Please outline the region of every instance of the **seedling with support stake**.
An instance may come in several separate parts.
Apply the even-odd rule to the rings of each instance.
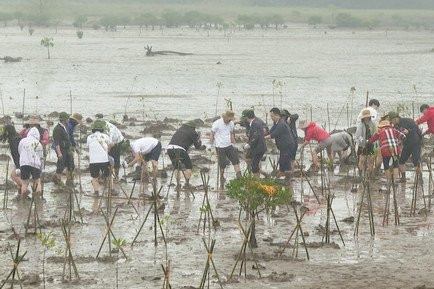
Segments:
[[[104,237],[97,254],[96,258],[98,258],[104,244],[107,239],[108,239],[109,243],[108,242],[109,252],[110,257],[112,253],[111,246],[112,245],[110,241],[112,236],[114,242],[118,242],[116,241],[119,240],[114,234],[112,230],[112,228],[118,209],[119,208],[116,208],[111,220],[109,218],[109,214],[104,213],[104,212],[101,208],[101,213],[104,217],[106,225],[106,229]],[[121,246],[120,250],[123,254],[125,259],[127,259],[127,256]]]
[[[306,208],[302,211],[300,207],[300,213],[301,215],[299,217],[298,212],[295,203],[292,204],[292,205],[296,218],[296,222],[297,222],[296,226],[292,231],[287,241],[279,254],[280,258],[281,257],[291,240],[295,233],[295,242],[296,246],[294,246],[294,248],[292,258],[297,258],[298,256],[298,248],[299,244],[298,240],[300,236],[303,240],[303,244],[306,254],[308,261],[310,258],[309,253],[308,251],[306,242],[304,236],[303,230],[301,224],[302,221],[308,209]]]
[[[17,275],[18,280],[18,284],[19,284],[21,289],[23,288],[22,284],[21,283],[21,279],[20,274],[18,268],[19,265],[23,260],[27,253],[27,251],[22,255],[19,254],[21,242],[21,240],[19,237],[17,247],[15,254],[15,256],[9,243],[8,246],[11,257],[13,263],[13,267],[9,274],[0,286],[0,289],[2,289],[11,277],[12,281],[11,288],[13,288],[15,283],[15,275]]]
[[[210,270],[210,263],[212,266],[215,274],[217,278],[219,284],[221,289],[223,289],[222,283],[221,281],[214,262],[213,257],[214,249],[216,240],[212,239],[211,244],[207,244],[204,237],[202,240],[207,252],[207,259],[199,288],[200,289],[204,289],[206,284],[207,283],[208,283],[208,287],[209,289],[210,274],[209,276]]]
[[[62,275],[62,280],[66,279],[65,278],[65,274],[68,263],[69,279],[71,282],[72,278],[72,269],[74,272],[75,278],[80,279],[76,265],[73,256],[71,246],[71,223],[64,220],[60,220],[60,223],[65,243],[65,252],[63,268]]]
[[[158,229],[157,226],[159,226],[164,242],[165,244],[166,242],[165,236],[160,222],[159,212],[158,211],[159,205],[160,193],[162,189],[162,187],[157,191],[156,187],[154,185],[153,188],[151,199],[151,204],[146,215],[144,220],[141,225],[134,239],[131,244],[131,246],[133,246],[139,235],[144,226],[151,211],[153,208],[154,214],[154,245],[156,246],[158,245],[157,234]]]
[[[27,236],[29,228],[30,228],[30,221],[31,217],[33,220],[33,224],[34,230],[33,234],[37,234],[39,228],[39,233],[41,233],[41,227],[38,213],[37,208],[37,202],[35,198],[34,194],[32,191],[31,203],[30,203],[28,215],[26,224],[25,229],[25,236]],[[33,187],[32,190],[33,191],[34,191]],[[40,201],[39,198],[38,201]]]
[[[216,223],[209,200],[208,191],[209,193],[209,184],[210,178],[209,173],[207,176],[206,173],[201,171],[200,173],[204,189],[204,194],[201,208],[200,209],[200,215],[197,232],[198,234],[201,226],[201,222],[203,222],[203,232],[204,234],[208,223],[208,228],[211,228],[211,226],[215,227]]]

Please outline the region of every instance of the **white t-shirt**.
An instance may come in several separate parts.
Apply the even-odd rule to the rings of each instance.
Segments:
[[[108,154],[108,147],[111,143],[110,137],[107,135],[98,131],[95,132],[90,135],[89,135],[87,139],[87,143],[89,151],[89,163],[105,163],[109,161]]]
[[[369,110],[371,114],[371,118],[373,122],[375,122],[377,118],[378,114],[378,111],[372,107],[368,106],[370,107],[365,108],[365,109],[369,109]],[[361,111],[360,110],[359,116],[358,114],[357,120],[360,121],[362,117],[362,113],[364,109]]]
[[[214,132],[214,138],[215,146],[219,148],[223,148],[228,147],[232,145],[231,139],[231,135],[234,130],[234,125],[233,121],[231,121],[227,124],[224,123],[223,118],[220,118],[213,123],[212,128],[212,132]]]
[[[38,129],[33,127],[29,131],[26,137],[22,139],[19,143],[18,147],[18,151],[20,156],[20,166],[31,166],[41,170],[42,164],[41,160],[43,156],[43,150],[42,146],[39,141],[40,135]]]
[[[159,141],[157,139],[150,137],[144,137],[131,142],[131,144],[130,145],[134,153],[147,154],[151,152],[151,150],[157,146]]]
[[[123,141],[124,139],[124,138],[121,132],[116,126],[111,123],[107,121],[105,121],[108,128],[108,134],[110,137],[111,141],[113,144],[117,144]]]

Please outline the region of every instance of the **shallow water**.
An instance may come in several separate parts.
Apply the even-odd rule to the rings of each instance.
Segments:
[[[22,111],[22,89],[26,89],[25,112],[50,112],[70,109],[69,90],[73,96],[73,110],[93,115],[100,112],[106,115],[123,114],[127,96],[132,95],[127,111],[158,118],[167,116],[183,118],[214,116],[219,81],[222,85],[218,103],[218,112],[225,108],[225,98],[232,99],[236,111],[255,105],[261,116],[273,106],[273,80],[282,80],[285,84],[281,87],[274,87],[274,105],[280,106],[280,90],[282,94],[282,105],[310,118],[306,105],[313,105],[313,120],[325,122],[326,102],[330,102],[330,111],[332,123],[339,118],[338,126],[347,125],[346,109],[342,105],[351,103],[350,87],[356,87],[353,103],[354,112],[364,107],[366,91],[370,90],[370,96],[379,99],[382,104],[395,108],[397,102],[416,101],[416,115],[419,103],[432,100],[434,93],[432,86],[434,58],[431,52],[434,34],[429,32],[379,31],[350,31],[311,29],[304,26],[295,25],[285,30],[251,31],[211,31],[209,38],[205,30],[197,32],[189,29],[169,29],[162,31],[143,30],[140,36],[137,28],[131,27],[112,32],[85,30],[83,39],[79,40],[72,29],[61,27],[56,35],[53,29],[37,28],[31,38],[26,31],[21,32],[18,27],[0,28],[0,55],[22,56],[24,60],[20,63],[0,64],[0,80],[6,111]],[[152,45],[154,50],[171,50],[194,53],[190,56],[165,56],[145,57],[145,45]],[[51,50],[52,59],[48,60],[46,49],[38,44],[43,36],[54,37],[54,46]],[[417,96],[413,89],[416,84]]]

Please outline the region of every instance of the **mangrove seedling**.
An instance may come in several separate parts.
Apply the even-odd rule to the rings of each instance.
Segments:
[[[218,81],[216,85],[218,89],[216,99],[215,112],[214,116],[217,116],[218,104],[219,97],[220,95],[220,91],[223,86],[223,83],[219,82]]]
[[[50,249],[54,247],[55,245],[55,238],[52,232],[49,233],[45,235],[40,232],[40,233],[37,234],[37,238],[40,240],[41,244],[43,247],[43,254],[42,267],[43,283],[43,287],[46,288],[45,279],[45,265],[46,253],[47,249]]]
[[[120,239],[113,239],[112,243],[115,247],[117,249],[117,253],[116,270],[116,288],[119,288],[119,251],[121,251],[126,245],[126,240],[122,239],[118,238]]]
[[[54,46],[54,42],[53,38],[45,37],[41,39],[40,45],[46,47],[47,49],[48,59],[50,59],[50,47],[53,47]]]

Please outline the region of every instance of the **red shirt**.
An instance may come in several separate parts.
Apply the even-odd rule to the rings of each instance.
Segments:
[[[400,139],[403,134],[396,129],[390,126],[382,128],[376,133],[372,136],[368,142],[369,145],[378,140],[379,140],[381,148],[381,155],[384,157],[399,156],[401,152],[401,147],[400,149],[399,143]]]
[[[428,130],[423,133],[426,134],[434,134],[434,107],[429,107],[431,108],[428,108],[424,115],[415,121],[417,125],[427,122],[428,126]]]
[[[310,140],[314,140],[318,142],[324,141],[325,140],[330,137],[329,133],[327,133],[324,129],[317,125],[313,122],[310,122],[305,129],[305,141],[309,142]]]

